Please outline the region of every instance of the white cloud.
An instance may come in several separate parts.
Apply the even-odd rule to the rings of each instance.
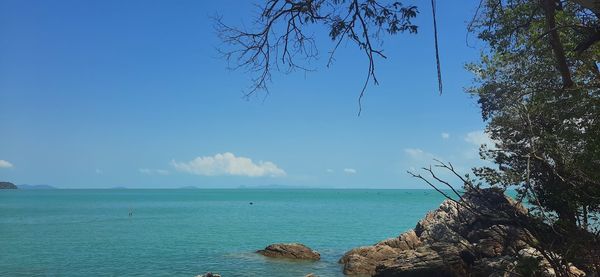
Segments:
[[[442,131],[441,136],[443,139],[448,139],[450,136],[450,134],[445,132],[443,132]]]
[[[436,163],[435,160],[445,160],[431,153],[418,148],[405,148],[404,151],[408,158],[408,159],[404,161],[403,165],[403,169],[411,167],[420,167]],[[415,171],[412,168],[411,171]]]
[[[344,168],[343,172],[344,171],[346,173],[351,174],[355,174],[357,173],[356,169],[350,168]]]
[[[150,175],[168,175],[171,173],[167,170],[161,169],[156,169],[140,168],[138,171],[143,174]]]
[[[425,153],[423,150],[416,148],[405,148],[404,151],[407,154],[412,158],[417,158],[421,157]]]
[[[464,153],[465,158],[470,159],[479,159],[479,149],[481,145],[486,145],[488,149],[495,149],[495,141],[491,139],[485,131],[481,130],[476,130],[478,131],[473,131],[466,134],[465,141],[473,146],[469,149],[467,149]]]
[[[473,131],[466,134],[465,141],[478,147],[483,144],[485,144],[489,147],[494,147],[494,141],[490,138],[488,134],[482,130],[476,130],[478,131]]]
[[[12,168],[14,167],[13,164],[5,160],[0,160],[0,168]]]
[[[335,171],[332,169],[327,169],[326,172],[328,173],[332,173]]]
[[[414,160],[421,161],[430,161],[436,159],[440,159],[431,153],[421,150],[423,149],[415,148],[405,148],[404,151],[408,156]]]
[[[169,173],[169,171],[168,170],[158,169],[157,168],[156,172],[161,175],[168,175]]]
[[[171,164],[176,170],[193,174],[207,176],[230,175],[256,177],[267,176],[274,177],[285,176],[286,172],[270,161],[254,163],[250,158],[242,157],[237,157],[233,154],[228,152],[212,156],[198,157],[188,162],[180,162],[172,161]]]

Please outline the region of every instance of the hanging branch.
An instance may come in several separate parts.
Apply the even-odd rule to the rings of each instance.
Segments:
[[[418,14],[416,6],[404,6],[399,2],[385,3],[375,0],[353,0],[349,1],[327,0],[268,0],[260,9],[261,13],[254,24],[255,30],[250,31],[225,24],[221,18],[215,18],[215,28],[224,45],[218,50],[230,65],[230,69],[243,69],[252,74],[252,84],[245,96],[249,97],[260,90],[268,92],[268,87],[273,69],[286,73],[297,70],[311,71],[310,63],[319,57],[314,37],[308,30],[312,24],[326,25],[329,30],[329,36],[335,45],[329,53],[327,67],[333,63],[336,50],[344,41],[348,41],[359,47],[367,59],[367,67],[366,78],[358,96],[359,116],[362,109],[362,99],[369,84],[379,84],[375,72],[375,63],[377,58],[386,58],[381,47],[383,41],[381,35],[385,33],[392,35],[402,32],[417,33],[417,26],[410,21]]]
[[[436,7],[435,0],[431,0],[432,14],[433,19],[434,35],[435,54],[437,71],[438,85],[439,93],[441,96],[443,89],[442,81],[441,68],[439,55],[438,40],[438,32],[437,28],[436,11]]]

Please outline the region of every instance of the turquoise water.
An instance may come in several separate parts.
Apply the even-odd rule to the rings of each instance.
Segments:
[[[230,190],[194,189],[166,189],[158,190],[0,190],[0,276],[193,276],[209,271],[218,272],[226,276],[303,276],[311,272],[323,276],[343,276],[337,261],[344,252],[356,246],[367,245],[398,234],[413,227],[427,211],[436,208],[443,199],[437,192],[428,190],[328,190],[320,189],[284,190],[234,189]],[[301,242],[320,252],[323,260],[317,262],[295,262],[274,260],[257,255],[253,252],[275,242]]]

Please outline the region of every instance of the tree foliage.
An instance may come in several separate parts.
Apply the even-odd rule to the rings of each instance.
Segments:
[[[490,136],[497,144],[493,147],[480,149],[482,157],[493,162],[495,166],[475,169],[476,175],[490,185],[517,189],[520,198],[528,200],[538,217],[545,222],[551,224],[562,243],[553,244],[554,250],[568,258],[581,261],[583,257],[592,258],[597,267],[600,241],[600,222],[598,218],[600,211],[600,75],[597,65],[600,55],[600,46],[591,45],[581,52],[581,42],[586,41],[589,35],[589,26],[598,26],[598,17],[574,2],[550,1],[554,6],[552,12],[546,7],[547,1],[532,1],[520,0],[508,1],[486,0],[472,26],[478,37],[489,46],[482,54],[480,61],[467,66],[476,75],[476,84],[468,90],[476,96]]]

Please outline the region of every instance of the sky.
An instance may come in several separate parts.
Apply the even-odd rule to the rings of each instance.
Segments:
[[[58,1],[0,0],[0,180],[21,184],[45,184],[63,188],[174,188],[188,186],[207,188],[227,188],[275,185],[329,188],[427,188],[424,184],[405,173],[431,164],[435,158],[451,162],[464,173],[481,162],[477,154],[478,145],[488,141],[476,100],[463,91],[472,84],[472,76],[464,67],[466,63],[476,61],[482,44],[466,34],[466,26],[475,11],[475,2],[465,1],[460,6],[450,1],[438,1],[438,26],[444,90],[441,96],[437,90],[431,12],[427,1],[413,1],[421,10],[415,22],[420,26],[418,35],[402,34],[386,38],[382,47],[388,59],[376,61],[376,71],[380,84],[368,86],[361,113],[358,117],[358,97],[367,71],[367,61],[356,46],[348,43],[342,45],[332,66],[326,67],[324,61],[333,45],[327,38],[317,35],[321,59],[313,64],[316,71],[274,74],[269,94],[260,93],[248,99],[243,97],[250,84],[250,75],[243,71],[231,71],[216,49],[222,46],[211,18],[218,14],[230,25],[251,26],[258,1],[168,1],[116,0],[94,1],[62,0]]]

